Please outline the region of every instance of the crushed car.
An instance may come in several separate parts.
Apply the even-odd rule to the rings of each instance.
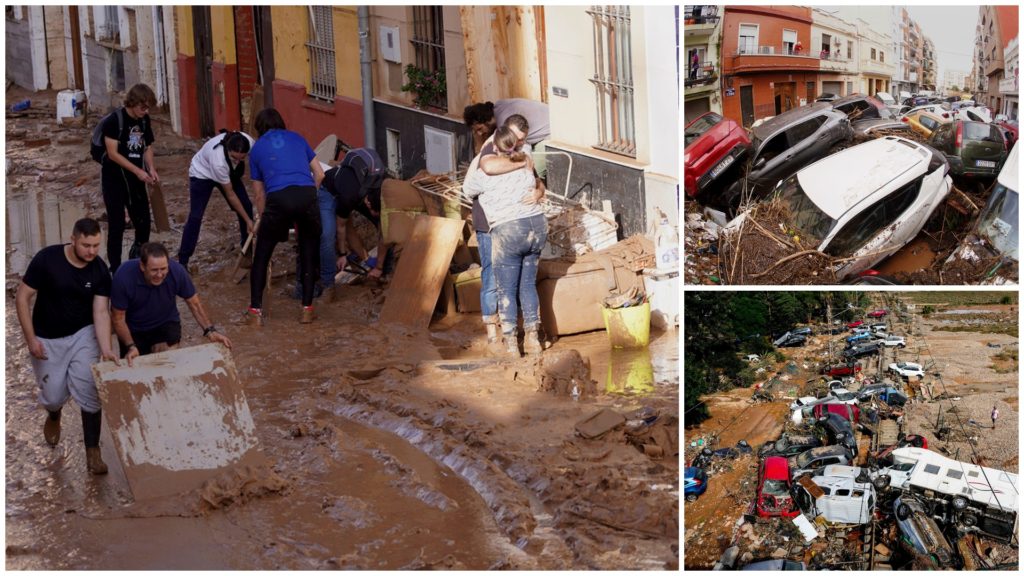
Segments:
[[[755,499],[752,503],[753,513],[760,517],[794,517],[799,514],[791,495],[791,479],[789,464],[786,458],[775,456],[770,456],[761,461],[758,474],[758,483],[755,495]]]
[[[821,441],[816,437],[812,435],[800,435],[787,433],[783,433],[777,441],[767,443],[760,448],[759,453],[759,457],[777,456],[788,457],[796,455],[813,448],[822,446]]]
[[[684,131],[685,144],[684,153],[684,189],[687,195],[703,203],[714,203],[715,199],[708,194],[720,194],[724,186],[720,185],[725,174],[735,172],[729,168],[740,166],[751,149],[751,142],[745,130],[738,123],[715,112],[708,112],[699,116],[687,125]]]
[[[830,412],[817,419],[816,427],[824,436],[830,445],[845,447],[855,458],[859,452],[854,427],[854,423],[847,416]]]
[[[810,474],[801,476],[796,482],[794,488],[794,496],[799,508],[812,519],[820,517],[826,522],[839,524],[856,525],[865,524],[871,520],[876,500],[875,489],[867,474],[859,468],[841,465],[829,465]]]
[[[932,134],[929,142],[933,148],[944,154],[949,164],[951,174],[969,178],[994,178],[999,172],[1009,153],[1005,139],[997,126],[981,122],[964,121],[958,119],[949,124],[941,126]]]
[[[833,271],[839,281],[868,269],[897,251],[918,235],[928,218],[950,192],[952,184],[944,156],[927,146],[896,137],[886,136],[844,150],[808,166],[779,184],[773,196],[786,213],[801,247],[813,248],[833,259]],[[746,211],[726,225],[725,234],[737,234],[751,211]]]
[[[708,478],[704,469],[695,467],[686,467],[684,473],[684,494],[686,501],[692,502],[697,500],[707,490]]]
[[[852,452],[844,446],[834,445],[811,449],[788,459],[788,468],[793,479],[803,475],[812,473],[817,470],[826,466],[835,464],[848,465],[852,463],[854,459]]]
[[[900,532],[898,543],[906,548],[909,552],[927,557],[941,567],[953,567],[954,553],[937,522],[929,515],[926,508],[921,502],[911,497],[900,497],[895,500],[893,509]]]

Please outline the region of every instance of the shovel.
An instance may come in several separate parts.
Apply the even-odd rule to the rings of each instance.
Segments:
[[[248,236],[242,248],[229,277],[234,278],[241,265],[246,253],[249,249],[258,231],[261,220],[258,216],[254,223],[253,230]],[[246,276],[244,273],[242,276],[235,280],[236,284],[240,283]]]

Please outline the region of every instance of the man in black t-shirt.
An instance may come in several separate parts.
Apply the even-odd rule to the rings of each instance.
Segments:
[[[129,258],[136,257],[139,246],[149,241],[151,224],[150,207],[146,184],[159,182],[159,176],[154,166],[154,154],[152,146],[154,138],[148,113],[156,104],[156,97],[151,88],[144,84],[137,84],[128,91],[125,100],[125,106],[106,118],[102,128],[106,152],[103,157],[101,173],[101,186],[108,217],[108,229],[107,254],[111,270],[115,271],[120,265],[125,224],[126,207],[135,230],[135,239],[129,252]]]
[[[105,263],[98,256],[102,232],[98,222],[90,217],[75,222],[70,244],[49,246],[39,251],[31,260],[16,294],[16,311],[30,355],[39,388],[39,401],[48,412],[43,428],[45,441],[53,447],[59,442],[61,409],[71,396],[81,409],[88,470],[94,474],[105,474],[108,470],[100,455],[101,406],[90,366],[99,359],[118,361],[111,347],[111,324],[108,305],[111,288],[111,276]],[[33,308],[31,304],[33,296],[37,299]]]

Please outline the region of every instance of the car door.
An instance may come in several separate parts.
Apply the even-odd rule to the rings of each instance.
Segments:
[[[753,161],[747,178],[761,186],[773,186],[778,179],[783,167],[789,160],[789,142],[785,131],[780,131],[769,138],[760,146]]]
[[[813,162],[825,156],[830,145],[829,131],[823,127],[827,117],[823,115],[818,115],[797,124],[786,131],[791,153],[790,167],[792,171],[781,177],[787,177]]]

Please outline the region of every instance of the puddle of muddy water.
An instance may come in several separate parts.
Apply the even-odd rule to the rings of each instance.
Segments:
[[[30,191],[24,194],[6,198],[7,249],[10,251],[8,263],[8,272],[23,274],[32,258],[38,250],[50,245],[67,242],[75,222],[88,214],[83,202],[59,198],[46,192]],[[104,234],[99,254],[106,254]]]
[[[900,273],[913,273],[931,267],[937,255],[932,248],[929,239],[921,234],[883,262],[875,267],[881,275],[891,276]]]
[[[650,344],[646,347],[632,350],[614,349],[610,346],[607,334],[602,331],[564,337],[559,340],[557,346],[576,349],[591,362],[591,377],[598,382],[598,388],[609,394],[620,394],[643,395],[650,394],[669,386],[679,386],[679,330],[653,332]]]

